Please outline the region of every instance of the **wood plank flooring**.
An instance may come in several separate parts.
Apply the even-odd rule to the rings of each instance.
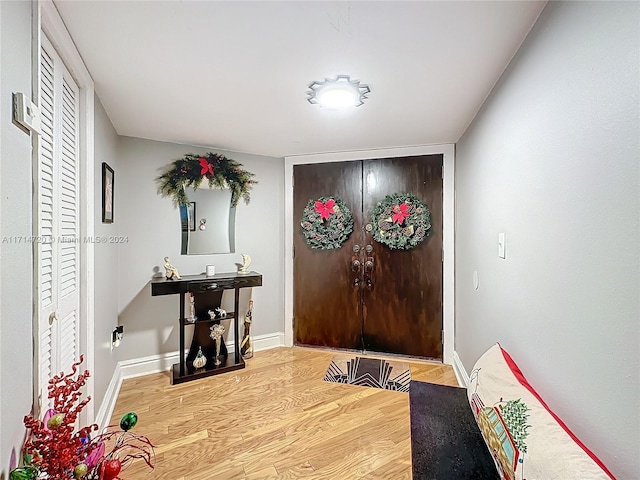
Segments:
[[[149,437],[156,447],[156,467],[151,471],[139,460],[121,473],[123,479],[209,480],[308,479],[324,480],[387,479],[411,479],[411,455],[408,393],[332,383],[322,380],[334,352],[301,348],[278,348],[256,353],[244,369],[183,384],[171,386],[168,372],[123,381],[111,423],[118,423],[124,413],[134,410],[140,418],[134,432]],[[451,366],[427,362],[411,362],[412,379],[458,386]]]

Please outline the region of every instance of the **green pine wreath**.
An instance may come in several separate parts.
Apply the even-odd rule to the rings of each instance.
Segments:
[[[241,197],[247,205],[250,200],[250,190],[257,181],[253,180],[254,174],[243,169],[241,164],[220,154],[210,152],[203,155],[186,154],[184,157],[173,162],[167,171],[157,178],[160,193],[164,196],[172,197],[177,205],[185,205],[190,202],[184,190],[189,187],[197,189],[204,180],[210,187],[223,189],[230,188],[232,195],[231,204],[236,207]]]
[[[386,245],[391,249],[412,249],[422,242],[430,233],[431,225],[430,212],[424,203],[413,195],[406,193],[395,193],[387,196],[377,204],[372,213],[372,231],[374,239],[378,242]]]
[[[351,212],[344,202],[339,198],[328,196],[330,197],[321,197],[317,200],[311,199],[307,204],[304,210],[300,224],[302,228],[302,233],[305,239],[306,243],[314,249],[337,249],[346,241],[353,229],[354,222]]]

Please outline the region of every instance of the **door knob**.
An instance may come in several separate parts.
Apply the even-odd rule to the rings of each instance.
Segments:
[[[54,322],[57,318],[56,313],[55,311],[50,313],[48,321],[50,326],[53,325]]]
[[[372,271],[374,263],[372,258],[369,258],[365,263],[365,271],[370,272]]]
[[[358,287],[360,283],[360,275],[361,277],[360,271],[361,263],[358,257],[353,255],[352,260],[351,267],[353,272],[355,273],[353,281],[353,285],[354,287]]]
[[[353,251],[354,253],[358,253],[360,250],[360,246],[356,244],[356,245],[353,246]]]
[[[373,246],[369,244],[370,245],[366,245],[365,249],[366,253],[371,254],[373,250]]]

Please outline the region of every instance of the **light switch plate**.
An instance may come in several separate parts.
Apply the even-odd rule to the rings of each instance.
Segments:
[[[40,132],[40,112],[38,107],[23,93],[13,93],[13,120],[27,133],[30,131],[39,134]]]
[[[506,236],[504,232],[500,232],[498,235],[498,255],[500,258],[505,259],[506,257]]]

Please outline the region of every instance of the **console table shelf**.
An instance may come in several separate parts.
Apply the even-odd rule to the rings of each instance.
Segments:
[[[262,275],[252,271],[245,274],[233,273],[223,273],[208,277],[204,275],[196,275],[184,276],[179,280],[156,279],[151,282],[151,296],[179,294],[180,298],[180,314],[179,318],[180,332],[180,359],[178,364],[173,365],[171,383],[176,384],[209,376],[244,368],[245,364],[240,352],[240,337],[238,323],[239,301],[239,288],[262,286]],[[215,357],[215,342],[209,335],[211,325],[228,320],[233,320],[234,336],[234,351],[231,357],[223,341],[221,342],[220,355],[221,365],[214,365]],[[234,289],[234,312],[228,312],[224,318],[216,319],[209,318],[208,311],[221,305],[223,291]],[[188,322],[185,316],[186,296],[193,294],[196,315],[198,319],[194,322]],[[198,370],[193,367],[193,361],[200,347],[207,359],[206,365]],[[190,327],[194,329],[192,342],[188,354],[185,355],[185,329]]]
[[[201,323],[211,323],[228,320],[235,318],[235,312],[227,312],[227,314],[225,317],[213,319],[209,318],[197,318],[195,322],[191,322],[186,318],[178,320],[185,325],[193,325]]]

